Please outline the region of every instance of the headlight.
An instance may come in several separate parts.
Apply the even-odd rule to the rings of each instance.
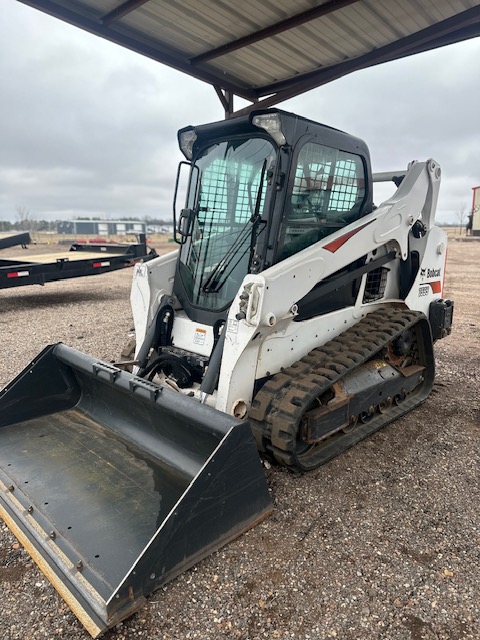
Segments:
[[[188,160],[192,160],[193,150],[193,146],[197,138],[196,133],[194,129],[190,129],[182,132],[179,137],[180,148],[183,153]]]
[[[279,146],[286,144],[286,139],[281,129],[280,115],[277,113],[268,114],[263,114],[255,115],[252,119],[252,124],[267,131]]]

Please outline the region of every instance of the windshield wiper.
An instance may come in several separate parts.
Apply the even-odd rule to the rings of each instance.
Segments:
[[[251,221],[248,221],[245,225],[228,251],[211,272],[202,287],[202,291],[206,293],[217,293],[221,289],[227,278],[232,272],[250,248],[249,246],[239,255],[238,259],[226,274],[226,271],[238,254],[238,251],[250,234],[249,226],[250,228]]]

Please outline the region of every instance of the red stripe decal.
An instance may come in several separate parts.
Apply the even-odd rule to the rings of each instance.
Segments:
[[[441,281],[434,281],[436,282],[429,283],[431,287],[433,293],[442,293],[442,285]]]
[[[353,236],[360,231],[373,222],[373,220],[358,228],[351,231],[347,233],[326,245],[323,248],[333,253],[337,251],[341,247]]]

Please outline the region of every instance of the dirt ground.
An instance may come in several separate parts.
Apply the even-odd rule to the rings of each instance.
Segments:
[[[131,639],[239,638],[249,640],[268,638],[371,640],[459,640],[480,638],[480,278],[480,242],[450,242],[445,295],[455,300],[455,325],[451,337],[436,344],[437,378],[432,395],[422,406],[314,472],[300,477],[275,466],[265,470],[274,505],[273,516],[155,593],[138,613],[106,634],[106,640]],[[0,388],[10,381],[46,344],[60,341],[109,361],[117,356],[133,328],[129,305],[130,269],[102,276],[0,292]],[[87,639],[88,634],[4,526],[0,531],[0,638],[7,640],[31,640],[39,638]]]

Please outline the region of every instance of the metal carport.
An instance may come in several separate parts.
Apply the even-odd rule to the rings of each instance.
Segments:
[[[237,2],[231,0],[85,0],[18,0],[42,11],[209,83],[213,85],[228,115],[234,112],[233,96],[241,96],[257,106],[268,107],[360,69],[464,40],[480,35],[480,0],[336,0],[270,0]]]

